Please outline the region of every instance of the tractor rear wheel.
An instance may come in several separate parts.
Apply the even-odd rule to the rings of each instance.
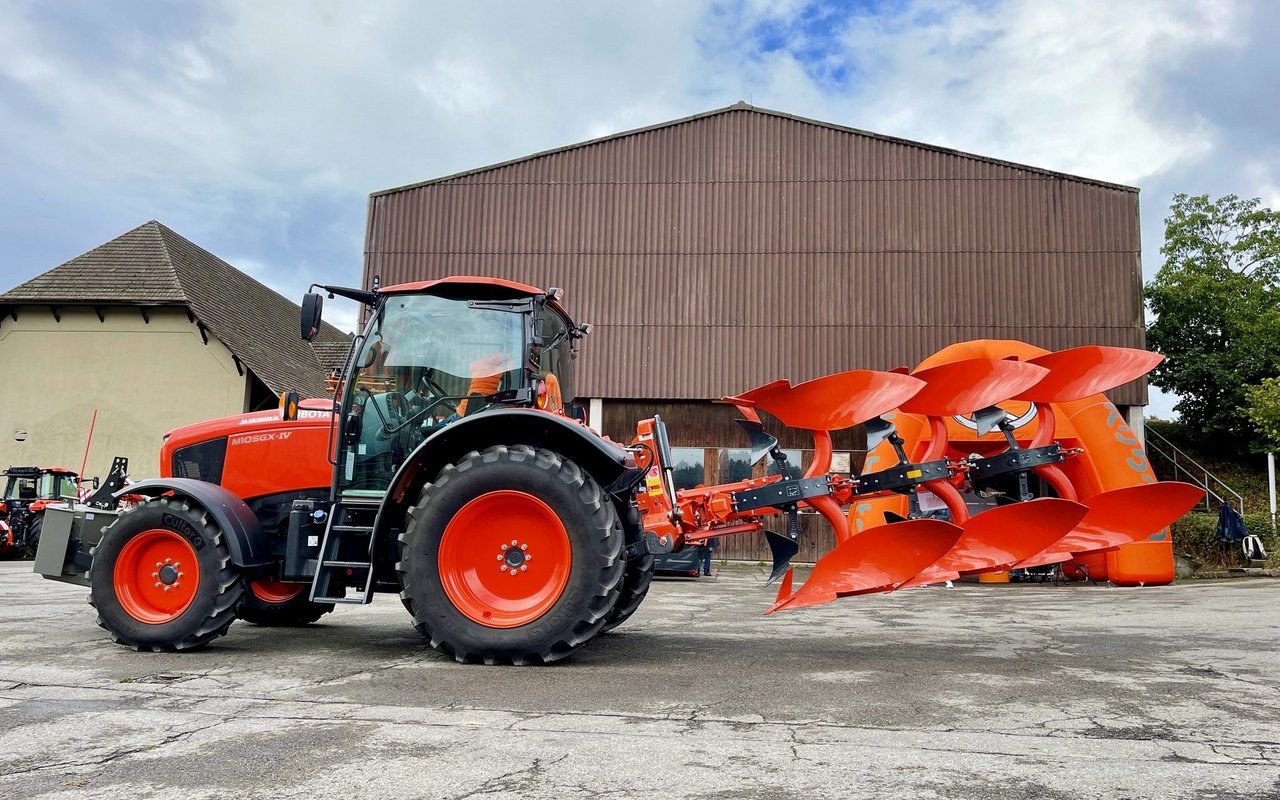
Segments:
[[[617,601],[625,564],[622,554],[623,533],[614,505],[597,483],[571,461],[548,450],[518,445],[498,446],[465,455],[423,488],[417,504],[409,509],[405,530],[400,536],[400,560],[396,566],[403,601],[419,631],[430,640],[432,646],[462,662],[527,664],[548,663],[564,658],[600,632]]]
[[[160,497],[122,514],[103,531],[102,539],[91,552],[90,603],[98,612],[97,623],[111,634],[112,640],[137,650],[183,650],[202,646],[225,633],[234,620],[244,592],[243,580],[231,561],[224,535],[203,510],[181,497]]]
[[[653,578],[655,565],[655,555],[646,554],[627,560],[618,601],[611,611],[601,632],[608,632],[623,624],[640,606],[648,592]],[[638,544],[643,541],[643,529],[639,513],[633,505],[618,504],[617,510],[623,527],[626,545]]]
[[[238,613],[239,618],[260,626],[289,627],[299,627],[314,623],[324,615],[333,611],[335,607],[333,603],[316,603],[309,600],[309,585],[299,583],[287,583],[270,580],[254,580],[249,582],[243,603]]]

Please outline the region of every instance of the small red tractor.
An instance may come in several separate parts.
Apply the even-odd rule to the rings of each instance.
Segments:
[[[12,557],[26,550],[34,551],[38,547],[43,525],[43,512],[50,503],[61,503],[67,499],[77,499],[80,483],[77,473],[62,467],[11,466],[0,475],[5,481],[3,497],[0,501],[0,557]]]
[[[236,618],[267,625],[306,625],[343,603],[369,603],[376,592],[395,592],[430,645],[462,662],[525,664],[555,662],[631,617],[648,593],[656,556],[720,537],[761,532],[768,518],[780,514],[786,533],[765,532],[774,555],[772,579],[784,579],[772,611],[1036,562],[1046,563],[1147,538],[1189,509],[1200,495],[1193,486],[1145,481],[1083,496],[1058,465],[1086,454],[1054,440],[1053,403],[1087,397],[1145,374],[1160,358],[1142,351],[1093,347],[1029,358],[969,357],[911,374],[853,370],[794,385],[781,380],[726,399],[739,409],[755,462],[772,457],[776,474],[676,491],[665,424],[657,417],[640,421],[633,441],[618,443],[594,432],[574,416],[574,359],[590,326],[572,321],[559,292],[499,279],[455,277],[368,290],[318,287],[368,306],[368,318],[328,399],[282,398],[282,412],[243,414],[180,428],[167,435],[161,455],[163,477],[128,486],[146,501],[123,513],[77,507],[46,523],[35,570],[53,579],[88,584],[99,623],[121,645],[155,651],[198,647],[225,633]],[[890,447],[890,467],[859,475],[832,472],[831,431],[865,423],[872,446]],[[789,560],[798,550],[800,508],[814,509],[834,528],[837,544],[795,590]],[[940,419],[966,414],[1001,440],[986,453],[951,454]],[[762,417],[811,431],[815,449],[807,469],[788,463]],[[1033,441],[1019,438],[1004,401],[1031,403],[1043,420]],[[905,503],[869,521],[842,508],[885,496]],[[323,295],[310,292],[303,301],[302,336],[310,340],[319,328]],[[933,436],[898,430],[917,418]],[[975,497],[999,506],[973,515]]]

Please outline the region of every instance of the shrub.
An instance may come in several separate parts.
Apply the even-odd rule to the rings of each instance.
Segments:
[[[1175,553],[1188,555],[1204,563],[1207,568],[1239,567],[1245,563],[1242,551],[1238,544],[1226,544],[1219,541],[1216,534],[1218,514],[1193,510],[1171,526],[1173,545]],[[1259,536],[1273,562],[1277,560],[1277,538],[1271,528],[1270,515],[1266,513],[1251,513],[1243,516],[1248,533]]]

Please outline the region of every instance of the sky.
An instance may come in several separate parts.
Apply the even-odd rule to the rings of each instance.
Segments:
[[[358,283],[368,194],[742,101],[792,114],[1140,188],[1144,274],[1158,269],[1162,222],[1174,193],[1256,196],[1280,208],[1280,4],[1263,0],[779,0],[664,0],[624,2],[431,3],[419,0],[182,1],[0,0],[0,284],[5,290],[153,218],[295,300],[311,282]],[[1149,413],[1170,417],[1172,400],[1155,391]],[[330,321],[350,327],[354,313],[331,303]]]

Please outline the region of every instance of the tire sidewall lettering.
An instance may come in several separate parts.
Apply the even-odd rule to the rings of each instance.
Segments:
[[[205,546],[206,542],[203,536],[190,523],[168,511],[164,511],[161,515],[161,524],[169,529],[182,534],[191,544],[196,551],[202,550]]]

